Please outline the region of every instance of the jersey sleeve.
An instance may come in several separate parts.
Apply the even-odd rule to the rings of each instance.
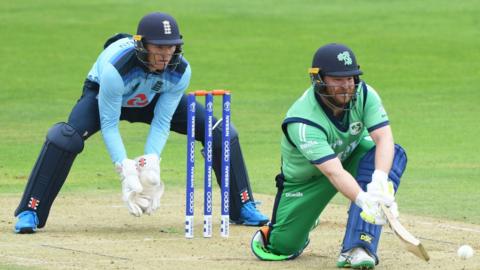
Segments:
[[[172,89],[161,94],[156,104],[154,111],[154,117],[153,117],[145,148],[145,154],[156,154],[160,157],[169,135],[171,119],[179,103],[184,92],[187,88],[190,82],[191,72],[190,65],[188,65],[180,80]]]
[[[100,122],[102,135],[108,151],[113,162],[115,163],[119,163],[127,157],[126,151],[118,127],[121,112],[122,100],[122,96],[125,89],[121,76],[113,66],[108,64],[100,75],[100,88],[98,97]]]
[[[364,111],[364,122],[366,129],[367,127],[368,132],[372,132],[372,131],[384,126],[389,125],[389,121],[388,116],[383,106],[380,98],[376,91],[372,87],[368,86],[366,101]]]
[[[328,160],[335,158],[336,156],[333,150],[328,143],[327,136],[323,130],[304,123],[289,123],[287,129],[290,140],[295,144],[296,148],[300,151],[303,156],[313,164],[320,164]]]

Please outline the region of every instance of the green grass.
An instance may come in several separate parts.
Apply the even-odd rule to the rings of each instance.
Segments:
[[[0,36],[4,37],[0,51],[2,58],[0,71],[0,193],[21,193],[48,129],[53,123],[66,120],[71,108],[80,95],[83,80],[98,54],[105,39],[115,32],[135,32],[137,21],[147,12],[158,10],[169,12],[178,19],[185,42],[185,55],[191,64],[193,73],[190,89],[225,88],[233,90],[233,120],[239,132],[253,187],[256,192],[274,194],[274,177],[280,166],[279,145],[281,134],[280,124],[289,106],[308,86],[307,68],[316,49],[327,42],[342,42],[354,49],[364,74],[363,78],[380,93],[390,117],[396,140],[406,148],[410,160],[398,196],[401,212],[447,218],[480,224],[477,203],[480,199],[480,167],[479,140],[480,66],[478,47],[480,40],[480,6],[477,1],[469,0],[459,3],[448,1],[316,1],[225,1],[217,0],[135,1],[131,0],[109,1],[40,1],[6,1],[0,7]],[[62,192],[86,192],[101,189],[120,191],[119,184],[101,137],[97,135],[87,141],[85,150],[76,161]],[[173,133],[162,156],[162,174],[168,185],[184,186],[185,138]],[[131,156],[141,155],[148,126],[121,123],[122,135]]]

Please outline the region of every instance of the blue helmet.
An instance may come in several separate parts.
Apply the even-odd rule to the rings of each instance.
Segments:
[[[333,96],[326,93],[326,85],[323,80],[324,76],[339,77],[348,77],[353,76],[357,88],[360,83],[359,75],[364,74],[357,63],[355,55],[351,49],[344,45],[336,43],[332,43],[323,46],[318,49],[314,55],[311,67],[309,70],[311,81],[315,88],[317,95],[324,97],[327,102],[331,106],[345,110],[350,110],[356,99],[357,91],[353,94],[348,106],[341,107],[334,101]]]
[[[138,59],[146,65],[148,65],[148,52],[145,47],[146,44],[161,45],[169,46],[170,45],[175,45],[176,47],[174,55],[166,67],[173,69],[180,63],[183,51],[182,50],[183,41],[182,36],[180,33],[178,25],[175,19],[169,14],[158,12],[154,12],[146,15],[141,19],[138,25],[137,32],[134,36],[135,47]]]
[[[357,76],[363,74],[360,67],[357,63],[355,55],[351,49],[344,45],[335,43],[331,43],[321,47],[317,50],[313,58],[312,64],[312,68],[318,68],[320,76],[329,76],[338,77]]]

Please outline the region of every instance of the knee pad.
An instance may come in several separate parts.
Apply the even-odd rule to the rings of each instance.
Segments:
[[[378,260],[376,253],[381,232],[382,227],[377,225],[369,224],[360,218],[361,208],[352,203],[349,210],[349,215],[347,223],[346,233],[343,242],[342,253],[356,247],[362,247],[366,249]],[[375,147],[374,147],[366,153],[359,162],[358,166],[356,179],[363,191],[365,191],[367,184],[371,182],[371,177],[375,169]],[[396,192],[399,186],[401,177],[405,169],[407,161],[407,157],[403,148],[399,145],[395,145],[394,157],[391,169],[389,173],[389,179],[393,182],[395,191]]]
[[[29,210],[36,211],[39,219],[39,229],[45,225],[52,204],[63,184],[70,170],[76,155],[82,151],[84,146],[84,141],[80,134],[71,126],[65,123],[56,123],[49,131],[39,156],[32,171],[27,184],[21,201],[14,214],[17,215],[24,211]]]
[[[375,169],[375,146],[372,149],[368,151],[360,161],[358,166],[356,179],[360,186],[365,190],[367,184],[371,181],[371,177]],[[394,156],[391,169],[389,173],[389,178],[393,183],[396,192],[400,183],[400,180],[406,167],[407,161],[407,157],[404,149],[399,145],[395,143],[394,150]]]

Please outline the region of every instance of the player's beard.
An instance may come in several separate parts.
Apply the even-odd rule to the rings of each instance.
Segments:
[[[341,92],[343,93],[329,93],[327,89],[327,94],[320,94],[321,97],[325,104],[331,109],[335,111],[337,110],[341,110],[345,111],[350,109],[350,103],[355,96],[355,88],[354,86],[350,88],[352,89],[347,89],[343,87],[344,91]]]

